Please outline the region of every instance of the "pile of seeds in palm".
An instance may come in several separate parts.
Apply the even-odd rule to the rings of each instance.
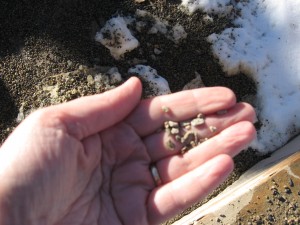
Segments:
[[[183,147],[181,148],[180,153],[183,154],[190,150],[196,146],[209,139],[206,137],[199,137],[199,136],[195,130],[194,127],[198,127],[205,124],[205,115],[201,113],[200,113],[196,116],[197,117],[190,120],[181,122],[167,121],[164,123],[164,127],[165,131],[171,138],[167,140],[166,145],[170,150],[175,150],[176,148],[176,141],[180,143]],[[210,126],[209,128],[211,132],[216,132],[217,128],[213,126]],[[169,110],[166,106],[162,106],[162,110],[167,113]]]

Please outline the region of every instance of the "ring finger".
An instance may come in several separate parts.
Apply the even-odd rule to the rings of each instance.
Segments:
[[[161,180],[163,184],[167,183],[173,180],[198,167],[207,161],[218,155],[222,154],[226,154],[233,157],[237,154],[243,149],[252,141],[256,134],[255,129],[251,123],[246,121],[243,121],[231,126],[220,133],[216,136],[212,138],[183,155],[176,155],[165,158],[156,162],[156,167],[160,176]]]

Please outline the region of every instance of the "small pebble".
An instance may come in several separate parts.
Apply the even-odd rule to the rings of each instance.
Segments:
[[[185,122],[181,122],[180,124],[182,127],[186,127],[191,125],[192,124],[188,121],[183,121]]]
[[[88,85],[89,84],[91,84],[89,85],[94,84],[94,79],[92,75],[88,75],[87,78]]]
[[[200,113],[197,115],[197,118],[201,118],[204,119],[205,118],[204,114]]]
[[[168,123],[171,128],[178,128],[179,126],[178,122],[169,121]]]
[[[171,130],[171,134],[179,134],[179,129],[177,128],[172,128]]]
[[[195,141],[191,141],[190,144],[192,147],[196,147],[196,142]]]
[[[180,153],[181,151],[181,155],[182,154],[186,153],[189,149],[185,146],[181,149]]]
[[[202,143],[208,140],[208,138],[202,138],[198,141],[201,143]]]
[[[290,177],[289,182],[290,187],[294,187],[294,183],[292,179]]]
[[[191,126],[186,126],[185,128],[186,130],[190,130],[191,128]]]
[[[284,189],[285,189],[285,193],[290,194],[292,193],[291,189],[289,187],[285,186]]]
[[[175,145],[170,139],[169,141],[168,139],[167,144],[168,149],[173,150],[175,149]]]
[[[192,120],[191,123],[192,126],[196,126],[204,124],[204,122],[205,122],[203,118],[196,118]]]
[[[162,52],[160,49],[156,48],[154,48],[154,53],[157,55],[161,54]]]
[[[176,135],[175,138],[177,141],[181,141],[181,136],[180,135]]]
[[[218,129],[214,126],[210,126],[209,128],[212,133],[216,132],[217,130]]]
[[[162,106],[162,111],[166,113],[167,113],[171,110],[166,106]]]
[[[186,133],[185,133],[181,140],[181,144],[182,143],[185,145],[189,144],[191,141],[195,140],[195,133],[193,132],[188,132]]]

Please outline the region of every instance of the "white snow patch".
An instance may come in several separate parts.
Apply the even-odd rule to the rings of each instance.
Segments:
[[[108,76],[109,74],[110,79],[110,83],[112,84],[116,84],[122,82],[122,77],[120,73],[119,72],[117,67],[114,67],[110,68],[107,72]]]
[[[195,72],[195,78],[185,85],[182,90],[189,90],[199,88],[205,87],[205,86],[203,82],[200,74],[196,71]]]
[[[123,57],[125,53],[131,51],[139,46],[139,41],[133,36],[131,31],[128,29],[128,25],[132,25],[135,21],[135,27],[138,32],[143,32],[143,30],[147,25],[149,18],[153,19],[153,26],[148,30],[148,34],[154,34],[159,33],[163,34],[167,38],[177,44],[188,36],[185,31],[183,26],[179,24],[174,25],[173,27],[169,25],[167,21],[160,20],[159,18],[146,11],[142,10],[137,10],[135,16],[136,17],[124,17],[118,16],[114,17],[107,21],[104,27],[100,31],[96,33],[95,40],[103,45],[110,50],[111,55],[116,59],[119,60]],[[144,20],[147,16],[147,21]]]
[[[177,44],[181,41],[187,38],[187,34],[183,26],[177,23],[177,24],[173,26],[173,27],[169,25],[168,21],[162,20],[148,12],[148,11],[138,9],[136,12],[137,19],[142,19],[146,17],[153,19],[154,23],[153,25],[148,31],[149,34],[155,34],[159,33],[163,34],[167,38]],[[143,27],[144,27],[148,24],[143,21],[138,21],[136,24],[136,30],[141,31]]]
[[[191,13],[192,13],[199,9],[207,13],[211,13],[218,14],[216,13],[222,14],[226,14],[230,12],[232,8],[232,7],[230,4],[230,0],[186,0],[182,0],[182,6],[186,7],[189,11]]]
[[[119,16],[112,18],[106,22],[105,26],[98,32],[96,34],[95,40],[99,42],[103,45],[110,50],[111,55],[117,60],[121,58],[125,53],[131,51],[139,46],[139,42],[138,41],[131,33],[127,26],[127,25],[133,21],[133,19],[131,18],[124,18],[120,16]]]
[[[288,0],[252,0],[250,1],[240,1],[234,5],[235,11],[239,11],[239,14],[233,22],[235,27],[225,29],[221,34],[212,34],[207,38],[212,44],[212,48],[215,55],[219,60],[225,72],[232,75],[242,72],[247,74],[253,78],[257,83],[257,95],[258,105],[256,109],[259,118],[263,126],[259,129],[257,139],[251,146],[264,153],[273,151],[285,144],[291,137],[299,133],[300,129],[300,31],[299,23],[300,19],[300,1]],[[197,8],[207,9],[213,4],[211,3],[225,5],[230,1],[225,0],[205,1],[193,1],[196,5],[189,10],[193,11]],[[184,0],[183,3],[189,2]]]
[[[208,23],[210,23],[214,22],[213,18],[212,17],[208,15],[204,15],[203,18],[204,21]]]
[[[171,38],[174,42],[178,44],[179,42],[187,37],[187,34],[184,29],[182,25],[178,24],[176,24],[173,28],[172,26]]]
[[[171,93],[167,80],[157,74],[157,71],[149,66],[141,65],[137,65],[134,67],[129,69],[127,73],[132,74],[139,75],[144,81],[148,83],[148,84],[151,89],[149,93],[146,93],[148,98],[149,97],[150,97],[162,95],[169,94]]]

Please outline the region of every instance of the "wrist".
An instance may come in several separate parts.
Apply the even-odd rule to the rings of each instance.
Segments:
[[[24,207],[20,207],[21,205],[20,203],[15,201],[17,199],[15,195],[14,197],[12,191],[6,191],[2,189],[4,188],[0,188],[0,225],[9,225],[28,224],[24,221],[28,220],[23,216],[25,216]]]
[[[3,187],[0,187],[0,225],[21,225],[19,224],[33,225],[48,224],[43,221],[37,218],[36,213],[35,207],[33,207],[32,202],[32,197],[29,191],[27,194],[22,191],[18,190],[20,188],[14,188],[10,187],[5,190]]]

